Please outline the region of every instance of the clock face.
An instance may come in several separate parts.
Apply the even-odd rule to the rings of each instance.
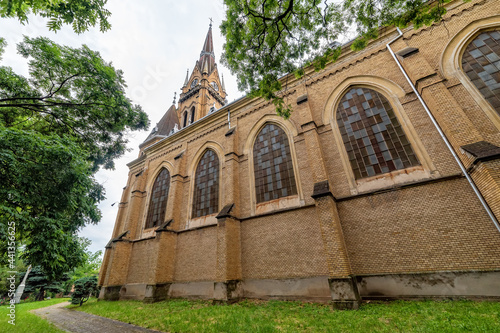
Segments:
[[[213,88],[217,91],[219,90],[218,86],[216,82],[212,82],[210,83]]]
[[[197,85],[198,81],[198,79],[194,79],[191,84],[191,88],[192,88]]]

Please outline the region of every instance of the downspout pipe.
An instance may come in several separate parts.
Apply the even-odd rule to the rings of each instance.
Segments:
[[[478,198],[492,221],[499,232],[500,232],[500,225],[497,219],[493,213],[477,187],[462,162],[458,156],[441,128],[413,83],[404,69],[401,64],[397,57],[391,48],[390,44],[391,44],[400,38],[403,34],[401,30],[398,27],[397,30],[399,35],[389,42],[386,46],[405,78],[420,102],[424,108],[431,121],[459,166],[461,170],[464,175]]]

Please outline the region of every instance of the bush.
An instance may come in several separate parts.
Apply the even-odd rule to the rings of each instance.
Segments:
[[[79,304],[80,306],[85,302],[92,296],[96,296],[98,292],[97,281],[97,276],[91,276],[89,277],[84,277],[75,281],[74,287],[74,291],[71,297],[71,304]]]

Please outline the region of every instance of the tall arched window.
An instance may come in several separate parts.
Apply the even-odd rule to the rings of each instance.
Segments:
[[[153,185],[152,189],[151,196],[146,222],[145,228],[150,228],[155,227],[160,225],[164,222],[168,196],[170,184],[170,174],[168,170],[164,168],[158,175]]]
[[[276,125],[272,124],[267,124],[262,129],[257,136],[253,149],[256,195],[257,203],[259,203],[297,194],[297,189],[294,174],[288,138],[283,129]]]
[[[190,123],[194,123],[195,117],[195,107],[192,107],[191,112],[191,116]]]
[[[462,59],[462,68],[465,73],[487,101],[489,102],[498,114],[500,114],[500,30],[494,31],[486,31],[477,36],[467,47],[464,52]]]
[[[203,155],[197,167],[195,174],[194,196],[193,201],[192,218],[194,218],[209,215],[218,212],[219,192],[219,160],[216,153],[209,148]]]
[[[337,109],[336,119],[355,178],[359,179],[410,167],[420,164],[388,100],[382,94],[367,88],[356,87],[349,90],[342,98]]]
[[[188,113],[186,110],[183,115],[183,127],[186,127],[188,118]]]

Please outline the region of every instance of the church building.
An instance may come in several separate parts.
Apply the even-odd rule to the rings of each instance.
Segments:
[[[272,102],[247,96],[228,104],[223,79],[218,71],[210,27],[194,69],[187,74],[179,96],[140,147],[139,157],[127,164],[130,170],[123,192],[114,230],[106,249],[99,279],[102,300],[137,299],[150,302],[173,298],[193,298],[232,301],[249,298],[330,302],[339,308],[356,308],[362,299],[442,297],[500,298],[500,0],[456,0],[446,4],[448,12],[440,23],[418,29],[381,28],[379,37],[358,53],[350,50],[350,44],[343,45],[341,58],[317,73],[309,67],[299,80],[291,74],[283,78],[287,88],[280,93],[294,109],[288,121],[276,115]]]

